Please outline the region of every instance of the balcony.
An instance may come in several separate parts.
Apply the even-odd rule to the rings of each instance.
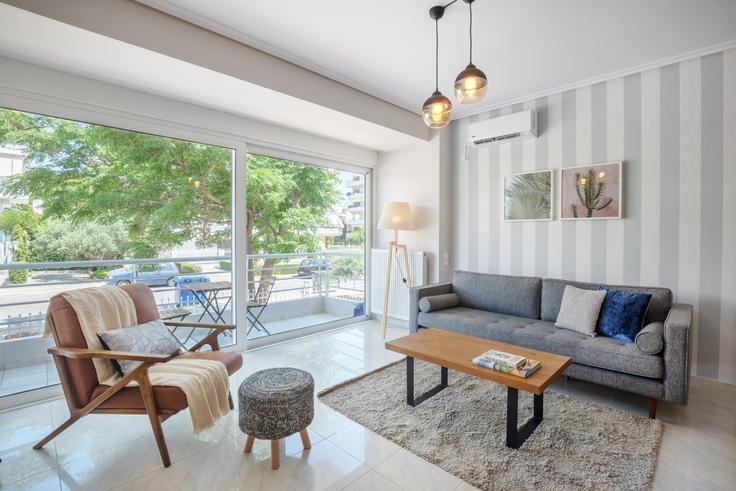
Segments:
[[[228,284],[232,279],[230,256],[210,256],[181,258],[12,264],[0,266],[0,272],[20,268],[30,270],[30,280],[24,284],[4,284],[0,288],[0,396],[21,392],[59,383],[56,369],[46,350],[52,343],[51,339],[43,337],[45,313],[49,298],[66,290],[111,284],[144,283],[151,287],[161,314],[177,314],[176,319],[207,322],[233,322],[231,290],[226,287],[218,293],[218,305],[223,306],[220,317],[205,309],[206,304],[187,286],[206,283]],[[364,315],[363,251],[345,251],[286,254],[267,254],[247,256],[252,269],[249,285],[249,301],[259,292],[259,285],[264,277],[273,278],[273,283],[267,303],[259,317],[257,327],[245,315],[245,306],[238,306],[249,339],[265,338],[329,322]],[[202,330],[177,329],[173,333],[183,346],[190,346],[207,333]],[[232,345],[236,340],[229,334],[220,339],[223,346]],[[273,267],[264,267],[265,261],[276,262]]]

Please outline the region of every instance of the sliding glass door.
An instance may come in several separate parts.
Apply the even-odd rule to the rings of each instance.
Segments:
[[[142,283],[150,287],[163,318],[220,323],[233,321],[232,268],[233,149],[0,108],[0,397],[56,384],[59,376],[46,351],[52,339],[42,337],[47,303],[53,295],[69,290],[94,286]],[[205,331],[182,327],[171,330],[185,349],[206,335]],[[237,343],[237,332],[230,331],[220,339],[222,347]]]
[[[303,330],[365,315],[365,241],[366,219],[366,174],[257,154],[247,154],[247,228],[246,232],[248,275],[247,339],[263,342],[290,337]]]

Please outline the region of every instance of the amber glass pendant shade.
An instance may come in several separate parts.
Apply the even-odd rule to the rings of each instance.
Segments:
[[[483,99],[486,94],[488,82],[485,73],[470,63],[457,77],[454,86],[454,91],[456,99],[462,104],[471,104],[476,103]]]
[[[437,89],[424,103],[422,113],[424,123],[431,128],[441,128],[447,125],[451,118],[452,103],[448,98],[443,95]]]

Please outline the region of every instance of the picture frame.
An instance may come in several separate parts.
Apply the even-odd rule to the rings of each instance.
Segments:
[[[537,171],[532,171],[507,175],[503,180],[503,220],[507,222],[550,221],[554,219],[554,173],[552,169]]]
[[[560,220],[566,220],[622,219],[623,215],[623,161],[618,161],[604,162],[560,168]]]

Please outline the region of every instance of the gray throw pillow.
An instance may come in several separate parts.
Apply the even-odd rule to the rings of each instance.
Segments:
[[[443,294],[424,297],[420,299],[418,305],[420,310],[425,313],[435,311],[456,307],[460,304],[460,299],[458,295],[454,293],[449,293],[447,294]]]
[[[595,330],[602,304],[606,296],[606,290],[594,290],[580,289],[567,284],[564,291],[559,313],[555,325],[559,327],[576,331],[588,336],[595,336]]]
[[[635,344],[640,351],[647,354],[657,354],[664,348],[664,324],[661,322],[654,322],[645,326],[635,337]]]
[[[104,347],[108,350],[147,354],[161,354],[173,356],[180,353],[180,347],[174,337],[161,320],[154,320],[143,324],[97,333]],[[138,367],[142,362],[125,360],[116,360],[121,374],[126,374]]]

